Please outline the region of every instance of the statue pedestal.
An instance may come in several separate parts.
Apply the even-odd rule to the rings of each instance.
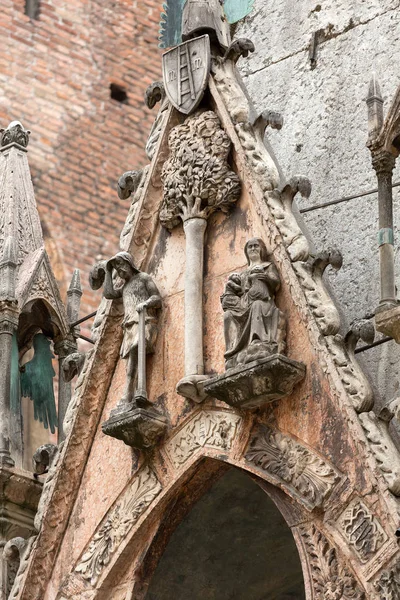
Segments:
[[[102,426],[103,433],[110,436],[123,441],[126,445],[143,450],[148,449],[154,446],[165,432],[167,427],[166,419],[155,409],[151,407],[149,408],[134,408],[121,412],[115,412]]]
[[[236,408],[250,409],[259,407],[289,395],[292,391],[295,384],[302,380],[305,374],[305,365],[279,354],[274,354],[269,357],[230,369],[222,375],[213,378],[204,383],[204,390],[207,395],[219,399]]]

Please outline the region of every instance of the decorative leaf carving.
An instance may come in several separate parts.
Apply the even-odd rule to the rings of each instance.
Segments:
[[[166,451],[170,459],[173,463],[175,467],[179,467],[192,457],[200,448],[213,448],[219,450],[226,451],[230,450],[232,443],[238,424],[241,420],[239,416],[225,411],[202,411],[193,418],[175,435],[168,442],[166,446]]]
[[[168,229],[173,229],[180,221],[195,217],[206,219],[210,214],[218,209],[227,212],[240,196],[240,179],[229,167],[227,160],[231,145],[230,139],[221,127],[217,115],[211,111],[198,112],[187,118],[183,124],[178,125],[171,130],[169,137],[170,156],[164,163],[161,177],[164,185],[164,193],[160,216],[161,224]]]
[[[149,468],[145,467],[135,478],[132,484],[125,492],[121,500],[112,508],[92,539],[75,570],[82,575],[85,579],[90,580],[91,585],[95,585],[103,569],[110,561],[115,551],[131,529],[161,490],[161,486],[155,475]]]
[[[337,551],[333,548],[325,537],[313,524],[309,530],[302,529],[301,531],[309,559],[310,570],[315,600],[365,600],[366,596],[364,592],[349,569],[338,560]]]
[[[400,597],[400,567],[395,565],[392,569],[386,570],[380,575],[379,579],[375,582],[374,586],[379,595],[379,600],[398,600]]]
[[[296,496],[311,509],[317,506],[321,506],[330,493],[338,478],[336,471],[318,456],[296,442],[291,438],[277,431],[262,426],[251,440],[249,448],[246,454],[246,459],[291,488]]]

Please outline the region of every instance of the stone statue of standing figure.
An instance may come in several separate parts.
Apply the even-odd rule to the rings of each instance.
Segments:
[[[280,286],[280,280],[278,272],[274,264],[269,259],[266,247],[263,241],[258,238],[252,238],[246,244],[244,250],[249,267],[241,273],[234,273],[229,276],[221,301],[224,312],[224,330],[226,346],[225,359],[227,369],[267,357],[273,354],[282,354],[285,349],[286,323],[284,315],[275,305],[275,295]]]
[[[105,298],[110,299],[122,298],[124,311],[124,317],[122,323],[124,334],[120,352],[121,357],[127,360],[127,374],[125,390],[118,407],[119,412],[140,406],[144,407],[149,404],[143,395],[135,395],[134,387],[138,363],[139,329],[139,314],[145,310],[145,353],[153,353],[157,334],[157,309],[161,308],[161,299],[158,289],[150,275],[139,270],[135,265],[131,254],[127,252],[119,252],[109,260],[98,265],[92,270],[91,283],[95,282],[95,287],[99,287],[98,282],[104,279],[104,287],[103,294]],[[121,287],[116,286],[114,274],[115,272],[123,283]]]

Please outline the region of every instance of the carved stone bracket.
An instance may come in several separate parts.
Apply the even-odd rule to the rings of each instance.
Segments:
[[[372,559],[387,539],[386,535],[377,519],[371,512],[364,503],[357,499],[351,503],[337,520],[337,525],[341,534],[348,544],[355,552],[361,562],[365,563]]]
[[[133,410],[128,411],[111,416],[106,422],[102,424],[102,430],[105,434],[120,440],[132,447],[143,450],[153,447],[164,434],[167,428],[167,419],[157,411],[151,408],[146,409],[142,408],[138,408]]]
[[[91,585],[95,586],[103,570],[110,562],[119,545],[161,491],[161,485],[153,472],[146,466],[134,476],[134,479],[105,517],[76,566],[75,571],[81,574],[83,578],[90,581]]]
[[[208,380],[204,385],[204,389],[207,395],[217,398],[236,408],[252,409],[283,398],[291,393],[295,385],[305,377],[305,366],[301,363],[278,354],[230,369],[226,373]]]
[[[363,589],[349,569],[339,558],[336,550],[322,533],[313,525],[309,527],[301,527],[300,530],[307,554],[312,583],[313,593],[314,600],[366,600],[366,595]]]
[[[290,493],[310,510],[322,505],[328,498],[339,479],[339,475],[335,469],[320,457],[288,436],[266,427],[259,427],[252,436],[245,456],[246,460],[267,474],[272,481]]]
[[[184,464],[201,449],[211,449],[223,452],[228,452],[231,448],[233,440],[241,419],[239,415],[224,411],[201,411],[193,417],[176,433],[172,437],[165,445],[164,450],[167,456],[176,469]]]

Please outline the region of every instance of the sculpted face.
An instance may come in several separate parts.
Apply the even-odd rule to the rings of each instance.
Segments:
[[[251,262],[256,262],[261,260],[261,249],[259,241],[257,239],[253,239],[248,241],[247,248],[247,253],[248,257]]]
[[[114,266],[118,274],[122,279],[127,280],[133,275],[133,271],[129,263],[122,258],[118,256],[115,260]]]

